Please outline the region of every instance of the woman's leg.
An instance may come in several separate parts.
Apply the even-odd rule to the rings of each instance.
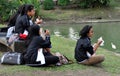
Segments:
[[[56,64],[58,61],[59,63],[59,58],[56,56],[45,56],[45,60],[46,64],[44,65]]]
[[[82,62],[80,62],[80,64],[91,65],[97,64],[103,62],[105,58],[103,57],[105,56],[99,55],[95,55],[93,56],[92,56],[88,59]]]

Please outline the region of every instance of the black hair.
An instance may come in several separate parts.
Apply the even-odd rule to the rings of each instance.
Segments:
[[[27,12],[33,10],[34,8],[34,6],[30,4],[25,4],[21,5],[18,9],[15,14],[14,14],[10,17],[8,25],[9,27],[14,26],[15,26],[16,21],[18,16],[20,15],[21,16],[27,14]]]
[[[14,26],[15,26],[16,20],[19,15],[20,15],[23,10],[23,9],[25,6],[26,5],[21,5],[16,12],[17,13],[15,13],[10,17],[8,25],[9,27]]]
[[[40,26],[39,26],[35,24],[31,26],[29,30],[29,34],[32,36],[39,36],[39,34]]]
[[[26,42],[26,46],[28,46],[31,42],[32,41],[33,37],[38,36],[39,36],[39,34],[40,26],[39,26],[35,24],[31,26],[30,25],[28,36]]]
[[[28,13],[26,12],[33,10],[34,8],[35,7],[31,4],[26,4],[24,8],[23,13],[20,14],[23,15]]]
[[[93,26],[87,25],[83,27],[79,34],[81,37],[87,37],[87,35],[92,27]]]

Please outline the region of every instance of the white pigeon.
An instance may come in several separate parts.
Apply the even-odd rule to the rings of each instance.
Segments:
[[[59,31],[56,31],[54,32],[55,36],[61,36]]]
[[[102,42],[100,45],[100,46],[104,46],[104,41],[102,37],[98,38],[99,41],[103,41]]]
[[[111,45],[113,49],[116,49],[115,43],[114,45],[111,41]]]

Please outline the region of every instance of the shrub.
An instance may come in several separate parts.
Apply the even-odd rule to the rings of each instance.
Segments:
[[[10,16],[15,13],[19,6],[23,4],[33,4],[36,10],[36,16],[40,15],[40,4],[39,0],[1,0],[0,5],[0,20],[1,22],[8,21]]]
[[[0,5],[0,21],[3,22],[8,20],[11,14],[12,15],[15,11],[16,13],[16,10],[18,7],[20,5],[18,0],[9,1],[7,0],[1,0]]]
[[[69,4],[71,2],[68,0],[58,0],[58,5],[63,6],[65,6]]]
[[[79,7],[84,8],[92,8],[97,7],[108,6],[110,2],[109,0],[73,0],[73,4],[74,3],[79,5]]]
[[[53,0],[45,0],[43,3],[43,7],[45,10],[49,10],[54,9],[54,4]]]

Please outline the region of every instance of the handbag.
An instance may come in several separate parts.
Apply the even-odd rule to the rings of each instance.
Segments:
[[[11,64],[16,65],[14,64],[18,65],[22,64],[22,54],[21,53],[13,52],[6,52],[6,54],[5,52],[1,58],[1,64]]]
[[[27,35],[25,34],[19,34],[19,39],[22,40],[26,40],[27,39]]]

